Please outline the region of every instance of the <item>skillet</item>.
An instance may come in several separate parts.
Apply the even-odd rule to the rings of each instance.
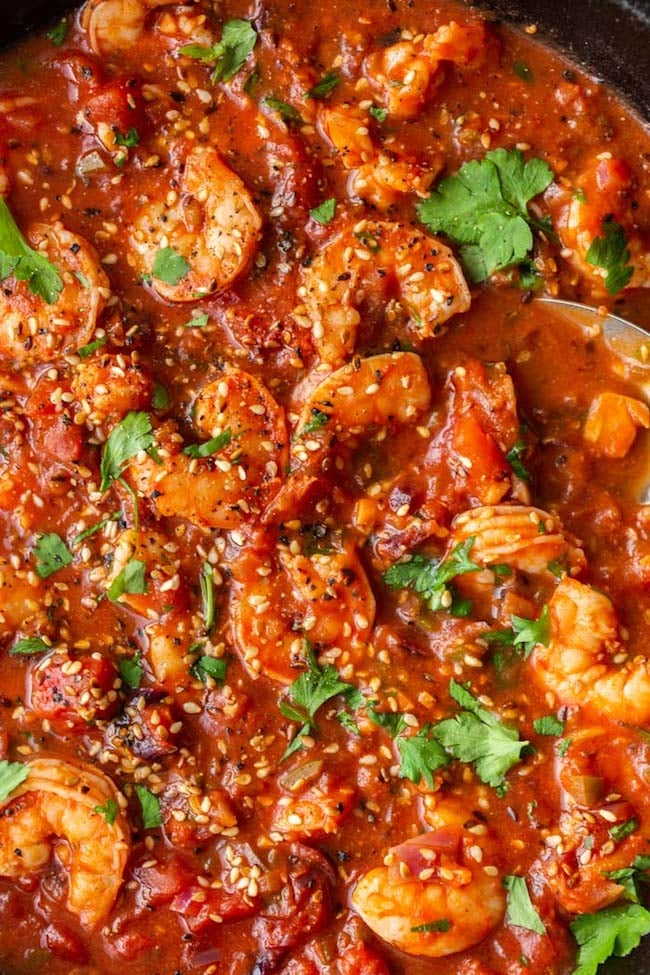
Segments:
[[[528,0],[475,0],[475,5],[485,9],[494,19],[520,25],[535,24],[539,27],[539,36],[581,64],[597,79],[609,84],[644,118],[650,122],[650,0]],[[5,4],[0,32],[0,47],[10,44],[27,31],[49,25],[57,16],[80,4],[67,0],[21,0],[16,4]],[[599,968],[599,975],[650,975],[650,937],[642,946],[626,958],[611,960]],[[539,971],[530,975],[546,975]]]

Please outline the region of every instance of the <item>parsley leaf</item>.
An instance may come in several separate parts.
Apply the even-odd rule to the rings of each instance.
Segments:
[[[99,522],[81,532],[73,538],[71,543],[73,548],[78,546],[85,540],[100,531],[109,523],[119,520],[122,514],[120,510],[103,519]]]
[[[29,774],[29,767],[19,762],[15,763],[4,760],[0,761],[0,802],[4,802],[8,797],[22,782],[26,780]]]
[[[137,690],[140,686],[143,674],[143,668],[141,664],[141,653],[139,652],[132,657],[122,657],[119,661],[119,673],[124,683],[133,690]]]
[[[457,544],[444,561],[429,560],[421,555],[415,555],[410,561],[397,563],[390,567],[384,575],[385,582],[393,589],[411,588],[421,596],[431,610],[436,611],[442,607],[442,599],[448,582],[457,576],[481,570],[481,566],[471,561],[469,555],[476,537],[472,536],[462,543]]]
[[[606,270],[605,286],[611,295],[615,295],[628,284],[633,274],[633,267],[629,265],[631,255],[627,243],[625,233],[620,224],[613,220],[604,220],[602,224],[603,236],[596,237],[592,242],[586,254],[586,260],[589,264]]]
[[[372,705],[367,705],[367,716],[374,724],[385,729],[391,737],[395,738],[399,734],[407,727],[402,714],[398,712],[378,712]]]
[[[378,123],[382,124],[386,120],[388,113],[387,109],[372,105],[369,110],[369,114],[376,119]]]
[[[616,842],[620,842],[639,829],[639,821],[635,818],[631,818],[631,819],[611,827],[608,831],[610,837]]]
[[[561,758],[565,755],[572,743],[572,738],[566,738],[558,742],[556,749],[557,753]]]
[[[170,394],[164,385],[157,380],[154,380],[154,388],[152,396],[152,405],[153,409],[160,410],[166,409],[170,403]]]
[[[329,419],[329,415],[322,411],[314,407],[313,406],[311,411],[312,415],[311,419],[307,422],[298,436],[301,437],[316,432],[326,425]]]
[[[20,231],[4,199],[0,197],[0,279],[3,280],[13,274],[16,279],[27,282],[32,293],[37,295],[49,304],[54,304],[63,288],[63,281],[57,269],[41,254],[30,247]]]
[[[424,923],[410,928],[411,932],[417,933],[446,932],[451,929],[451,921],[445,917],[441,919]]]
[[[32,551],[36,560],[35,569],[40,578],[44,579],[68,565],[73,561],[73,557],[66,545],[58,534],[54,533],[40,535]]]
[[[217,436],[207,441],[200,444],[192,444],[188,445],[183,449],[183,453],[193,458],[206,458],[221,450],[232,442],[232,431],[228,428]]]
[[[62,46],[67,36],[69,27],[67,21],[64,19],[59,22],[45,34],[55,47],[59,47]]]
[[[93,809],[93,811],[103,816],[105,821],[109,825],[113,825],[119,813],[119,805],[116,800],[111,797],[109,797],[104,805],[96,805]]]
[[[312,219],[322,225],[327,225],[333,220],[337,206],[337,202],[336,198],[332,197],[326,200],[318,206],[310,210],[309,214]]]
[[[517,61],[512,64],[513,71],[517,76],[528,83],[532,83],[534,80],[534,74],[526,63],[522,61]]]
[[[278,112],[284,121],[302,123],[303,119],[299,112],[291,105],[271,95],[264,98],[264,104],[275,111]]]
[[[25,655],[32,655],[46,652],[51,648],[41,637],[32,637],[30,638],[24,638],[20,640],[10,648],[8,652],[10,656]]]
[[[553,172],[543,160],[534,158],[526,162],[520,150],[499,149],[487,153],[482,161],[474,160],[463,165],[458,173],[442,180],[434,192],[417,207],[419,218],[433,232],[443,232],[460,246],[461,257],[469,277],[474,282],[483,281],[493,273],[523,261],[533,247],[532,222],[528,212],[528,202],[546,189],[553,179]]]
[[[547,646],[550,638],[550,614],[549,607],[545,606],[537,620],[532,620],[514,615],[511,616],[512,629],[515,634],[512,646],[522,646],[524,650],[524,659],[528,658],[538,643]]]
[[[152,276],[172,286],[177,285],[188,273],[191,267],[185,256],[178,254],[172,247],[168,246],[161,249],[157,252],[152,270]]]
[[[100,491],[105,492],[112,482],[122,474],[126,462],[142,450],[151,453],[154,448],[154,437],[150,418],[147,413],[131,411],[114,427],[104,445],[100,469],[101,476]]]
[[[339,84],[341,79],[338,73],[334,70],[329,70],[322,78],[319,82],[308,90],[303,97],[306,99],[322,99],[328,96]]]
[[[124,567],[111,583],[107,593],[109,600],[117,602],[123,594],[142,594],[147,592],[147,584],[145,576],[145,572],[146,566],[144,562],[136,559],[131,559]]]
[[[190,671],[193,676],[205,684],[208,676],[217,683],[221,683],[225,680],[227,668],[227,661],[222,658],[217,658],[209,656],[201,656],[190,666]]]
[[[563,735],[565,728],[565,723],[557,719],[555,715],[547,715],[534,720],[533,725],[534,729],[538,734],[548,736],[555,736],[559,737]]]
[[[180,54],[205,63],[213,63],[214,67],[211,77],[213,83],[222,81],[227,82],[238,72],[254,49],[257,39],[257,34],[250,21],[239,19],[234,19],[225,23],[222,30],[221,40],[212,46],[187,45],[179,49]]]
[[[159,801],[157,797],[142,785],[136,785],[135,789],[140,803],[142,816],[143,826],[146,829],[158,827],[162,825],[162,818]]]
[[[199,579],[200,589],[202,600],[202,607],[205,630],[209,634],[215,622],[216,615],[215,598],[213,578],[213,569],[211,563],[205,562]]]
[[[432,789],[434,785],[433,773],[439,769],[449,764],[450,759],[442,746],[431,734],[432,725],[426,725],[414,736],[397,738],[396,743],[401,759],[400,774],[402,778],[407,778],[418,785],[422,777]]]
[[[103,336],[83,346],[77,350],[77,354],[83,359],[88,358],[93,352],[102,347],[107,343],[107,336]]]
[[[130,127],[125,134],[118,130],[114,130],[115,144],[119,146],[123,146],[129,148],[134,148],[138,146],[140,142],[140,138],[138,130],[134,127]]]
[[[571,923],[570,928],[579,946],[577,962],[573,975],[597,975],[598,966],[610,957],[624,957],[637,947],[642,937],[650,933],[650,911],[637,904],[624,904],[607,908],[594,914],[585,914],[578,917]]]
[[[200,328],[204,327],[208,324],[210,315],[208,313],[204,313],[196,316],[192,316],[184,325],[184,327],[189,328]]]
[[[546,928],[531,900],[525,878],[514,875],[508,875],[503,878],[503,883],[508,893],[507,900],[506,919],[510,924],[530,930],[541,935],[546,934]]]
[[[505,773],[521,759],[521,752],[530,742],[520,740],[517,731],[502,724],[497,717],[480,705],[467,689],[452,679],[449,690],[452,698],[464,709],[453,718],[439,722],[434,728],[434,734],[439,743],[455,758],[466,763],[474,763],[477,774],[481,781],[500,790],[505,788]]]
[[[507,453],[505,458],[515,475],[526,483],[530,483],[530,475],[522,460],[528,449],[528,443],[524,440],[520,438]]]
[[[623,886],[624,890],[624,896],[630,901],[634,903],[639,903],[641,896],[640,884],[649,882],[648,872],[650,869],[650,856],[639,855],[635,859],[632,866],[613,871],[605,872],[605,876],[609,879]]]

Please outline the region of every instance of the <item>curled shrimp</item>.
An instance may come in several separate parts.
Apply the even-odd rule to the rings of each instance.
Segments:
[[[97,320],[109,295],[108,278],[100,266],[98,257],[94,249],[85,239],[66,230],[60,222],[52,225],[39,223],[31,226],[27,236],[32,247],[54,265],[62,279],[63,287],[55,301],[51,305],[31,292],[27,283],[10,277],[4,281],[0,296],[0,355],[21,362],[46,362],[61,354],[73,352],[90,341],[94,332]]]
[[[562,578],[549,603],[550,619],[550,636],[548,646],[537,645],[532,660],[535,669],[545,687],[554,693],[561,704],[588,706],[611,719],[642,726],[650,721],[650,668],[648,659],[642,657],[628,658],[619,639],[617,617],[610,599],[603,593],[574,579]]]
[[[406,953],[432,958],[443,957],[476,945],[501,921],[505,910],[505,895],[501,879],[491,860],[493,843],[484,826],[474,822],[471,813],[454,800],[441,800],[426,816],[433,829],[390,849],[381,866],[372,869],[361,877],[352,895],[352,905],[376,935]]]
[[[87,33],[90,46],[94,53],[101,56],[114,53],[134,46],[142,34],[148,14],[154,9],[177,2],[174,0],[88,0],[81,12],[81,25]]]
[[[403,311],[409,316],[409,331],[417,338],[428,338],[437,334],[444,323],[454,315],[467,310],[470,304],[470,294],[461,269],[450,250],[435,238],[409,226],[396,223],[363,221],[339,234],[316,258],[304,272],[298,292],[304,303],[294,313],[299,319],[305,316],[312,322],[312,335],[315,347],[321,359],[334,367],[347,360],[354,350],[361,316],[356,306],[361,288],[372,283],[374,289],[387,294],[392,289],[398,292]]]
[[[261,218],[249,192],[242,180],[225,164],[217,151],[210,146],[196,145],[187,155],[180,179],[180,189],[159,200],[150,200],[134,217],[131,241],[138,270],[150,277],[152,286],[160,296],[170,301],[181,302],[193,301],[224,291],[247,270],[255,251],[261,228]],[[156,260],[167,247],[173,250],[179,270],[170,276],[162,273],[164,280],[155,274]]]
[[[69,873],[67,909],[78,916],[83,927],[94,928],[107,916],[118,894],[130,849],[130,833],[127,819],[120,805],[117,790],[109,778],[92,768],[56,759],[36,759],[26,764],[28,776],[0,807],[0,875],[15,877],[29,876],[42,868],[50,859],[53,849]],[[108,802],[115,803],[118,812],[110,824],[97,806],[106,807]]]
[[[347,542],[340,550],[311,555],[295,554],[284,546],[264,551],[247,546],[229,566],[233,579],[230,595],[230,618],[234,642],[246,668],[253,678],[263,674],[284,683],[291,683],[306,664],[306,636],[318,651],[342,670],[349,664],[359,665],[365,659],[375,613],[375,601],[366,575],[354,546]]]
[[[278,492],[287,461],[287,436],[284,412],[260,380],[237,367],[227,367],[220,378],[203,387],[194,405],[194,427],[207,441],[222,436],[222,444],[206,455],[190,456],[182,450],[182,439],[171,422],[161,425],[156,432],[156,445],[162,464],[145,455],[131,464],[129,476],[139,494],[150,497],[158,515],[183,517],[195,524],[215,528],[233,529],[258,518]]]

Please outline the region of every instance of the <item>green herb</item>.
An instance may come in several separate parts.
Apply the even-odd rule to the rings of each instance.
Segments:
[[[0,761],[0,802],[4,802],[8,797],[22,782],[26,780],[29,774],[29,767],[21,763],[14,763],[4,760]]]
[[[95,351],[107,344],[107,336],[103,336],[83,346],[77,350],[77,354],[83,359],[86,359]]]
[[[608,831],[610,837],[616,842],[620,842],[639,829],[639,824],[638,819],[632,818],[624,822],[611,827]]]
[[[358,725],[353,716],[350,712],[343,710],[336,715],[338,721],[348,732],[360,736],[360,731]]]
[[[384,576],[385,583],[394,589],[411,588],[421,596],[431,610],[435,611],[441,608],[441,601],[447,587],[447,583],[457,576],[482,570],[480,566],[469,559],[469,554],[475,541],[475,535],[455,547],[443,562],[425,558],[421,555],[416,555],[408,562],[396,563],[388,569]]]
[[[465,599],[457,597],[451,587],[450,588],[452,599],[448,611],[451,616],[458,618],[467,618],[471,616],[473,604],[471,599]]]
[[[112,482],[120,476],[126,464],[130,459],[141,451],[145,451],[151,454],[154,449],[154,436],[150,418],[147,413],[131,411],[114,427],[104,445],[100,469],[101,476],[100,491],[105,492]]]
[[[528,212],[528,202],[546,189],[553,179],[553,172],[545,162],[539,159],[525,161],[521,151],[499,149],[487,153],[483,160],[468,162],[454,175],[442,180],[430,197],[417,206],[420,219],[432,232],[443,232],[459,245],[462,259],[469,277],[474,282],[483,281],[496,271],[508,268],[524,260],[533,247],[532,220]]]
[[[107,593],[108,599],[116,603],[123,594],[142,594],[147,592],[147,584],[145,576],[146,566],[144,562],[136,559],[131,559],[124,567],[111,583]]]
[[[283,119],[288,122],[293,122],[302,123],[303,119],[299,112],[291,105],[281,100],[274,96],[265,96],[263,103],[273,110],[278,112]]]
[[[158,827],[162,825],[162,817],[158,798],[142,785],[136,785],[135,789],[140,803],[142,816],[143,826],[146,829]]]
[[[534,80],[534,76],[533,73],[527,64],[521,61],[513,62],[513,71],[518,77],[531,84]]]
[[[639,903],[641,898],[641,884],[646,884],[649,880],[648,871],[650,871],[650,856],[639,855],[635,859],[632,866],[613,871],[605,872],[605,876],[609,879],[621,885],[624,889],[624,896],[630,901],[634,903]]]
[[[371,705],[367,705],[367,716],[374,724],[385,729],[391,737],[395,738],[399,734],[407,727],[402,714],[398,712],[378,712]]]
[[[308,90],[303,97],[306,99],[322,99],[328,96],[340,83],[340,75],[334,70],[329,70],[319,82]]]
[[[563,561],[557,560],[553,560],[547,564],[548,570],[557,578],[561,579],[565,575],[567,571],[567,566]]]
[[[208,324],[209,320],[209,314],[206,313],[191,317],[185,324],[184,327],[189,328],[200,328],[204,327]]]
[[[577,965],[572,975],[597,975],[598,966],[611,957],[624,957],[637,947],[642,937],[650,933],[650,911],[637,904],[624,904],[607,908],[594,914],[587,914],[577,917],[569,926],[579,946]]]
[[[512,629],[515,635],[512,646],[522,646],[524,651],[524,659],[528,658],[538,643],[547,647],[550,637],[550,612],[548,606],[545,606],[537,620],[532,620],[514,615],[511,616]]]
[[[200,589],[202,601],[202,608],[205,630],[209,634],[215,622],[216,613],[214,584],[213,577],[213,569],[211,563],[205,562],[199,579]]]
[[[168,391],[165,386],[155,379],[152,400],[152,407],[157,410],[164,410],[170,405],[170,396]]]
[[[528,449],[528,445],[526,441],[522,439],[517,441],[508,452],[505,459],[515,474],[526,483],[530,483],[530,475],[522,460]]]
[[[572,743],[572,738],[567,738],[561,740],[557,745],[556,749],[557,753],[560,757],[564,757]]]
[[[372,105],[369,110],[369,114],[374,118],[381,124],[385,122],[388,114],[387,110],[388,109]]]
[[[499,563],[488,566],[488,567],[494,574],[497,578],[504,577],[508,577],[512,576],[513,572],[512,568],[508,565],[504,563]]]
[[[590,264],[606,270],[605,286],[611,295],[615,295],[628,284],[633,274],[634,269],[629,264],[631,256],[624,230],[615,220],[604,220],[602,224],[603,236],[596,237],[592,242],[586,254],[586,261]]]
[[[519,264],[519,285],[522,290],[527,291],[535,291],[541,288],[543,284],[543,279],[541,275],[533,261],[524,261]]]
[[[507,900],[506,919],[510,924],[530,930],[541,935],[546,934],[546,928],[531,900],[526,881],[523,877],[508,875],[503,878],[503,883],[508,895]]]
[[[68,565],[73,561],[73,557],[66,545],[58,534],[54,533],[40,535],[32,551],[36,560],[35,569],[40,578],[44,579]]]
[[[139,688],[143,675],[143,668],[141,664],[141,660],[142,654],[139,652],[132,657],[124,657],[119,660],[119,672],[124,684],[135,690]]]
[[[318,431],[326,425],[329,419],[329,415],[312,406],[311,411],[312,415],[310,420],[305,425],[299,435],[300,438]]]
[[[380,241],[373,235],[366,231],[355,231],[354,234],[363,246],[372,253],[377,253],[381,248]],[[402,351],[405,351],[405,345],[401,344]]]
[[[574,197],[583,205],[587,203],[587,195],[583,189],[580,188],[574,191]]]
[[[309,214],[312,219],[320,224],[325,225],[329,224],[333,219],[335,214],[337,203],[336,198],[332,197],[326,200],[315,208],[309,211]]]
[[[64,18],[45,34],[55,47],[59,47],[62,46],[67,36],[69,27],[67,22]]]
[[[12,275],[18,280],[27,282],[32,293],[37,295],[49,304],[53,304],[57,299],[63,287],[63,281],[58,271],[42,254],[37,252],[30,247],[21,233],[4,199],[0,197],[0,281]]]
[[[115,142],[117,146],[123,146],[129,148],[134,148],[138,146],[140,142],[140,137],[138,131],[135,127],[131,127],[125,134],[115,128],[114,132]]]
[[[188,445],[183,449],[183,453],[193,458],[206,458],[221,450],[230,444],[233,438],[231,430],[228,428],[217,436],[207,441],[200,444],[192,444]]]
[[[554,736],[558,737],[564,734],[565,727],[565,723],[559,720],[553,715],[547,715],[534,720],[533,725],[534,729],[538,734],[546,736]]]
[[[109,797],[104,805],[96,805],[93,809],[94,812],[101,814],[108,825],[113,825],[119,813],[120,809],[119,805],[115,799]]]
[[[411,932],[417,933],[446,932],[450,930],[451,926],[451,920],[444,918],[441,919],[411,927]]]
[[[207,656],[201,656],[190,666],[190,671],[193,676],[205,684],[208,677],[217,683],[221,683],[225,680],[227,668],[227,661],[222,658],[218,658]]]
[[[110,522],[118,521],[121,516],[121,511],[117,511],[103,520],[81,532],[73,538],[71,544],[73,548],[81,544],[83,541],[92,536],[101,530]]]
[[[400,774],[401,778],[408,778],[417,785],[423,777],[429,787],[433,789],[434,783],[433,774],[439,769],[449,764],[449,757],[439,742],[431,734],[432,726],[427,724],[414,736],[397,738],[396,745],[401,759]]]
[[[242,67],[253,50],[257,40],[257,34],[251,23],[247,20],[233,19],[224,24],[220,41],[211,46],[187,45],[179,49],[179,53],[196,60],[206,63],[214,64],[211,79],[213,83],[229,81]]]
[[[490,712],[481,706],[466,688],[452,680],[450,684],[450,696],[465,709],[453,718],[442,721],[435,726],[434,734],[439,743],[449,751],[454,758],[466,763],[474,763],[477,774],[481,781],[502,791],[505,789],[505,775],[511,767],[521,760],[521,753],[530,742],[520,740],[517,731],[504,725]]]
[[[186,277],[190,269],[189,263],[185,257],[179,254],[171,247],[168,246],[161,249],[157,252],[152,270],[153,277],[175,287],[180,281]]]
[[[40,637],[33,637],[29,638],[24,638],[20,640],[9,649],[9,655],[13,656],[22,655],[31,655],[43,653],[49,650],[50,646]]]

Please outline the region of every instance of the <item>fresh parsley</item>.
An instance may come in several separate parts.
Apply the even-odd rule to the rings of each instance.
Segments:
[[[111,515],[101,520],[94,525],[82,531],[73,538],[71,544],[73,548],[75,548],[88,538],[100,531],[109,523],[119,520],[122,514],[122,511],[116,511]]]
[[[163,282],[172,286],[176,286],[188,273],[190,269],[189,263],[183,255],[178,254],[172,247],[168,246],[161,249],[157,252],[152,270],[153,277]]]
[[[458,245],[468,277],[475,283],[485,280],[496,271],[506,269],[524,260],[533,247],[532,220],[528,211],[528,202],[546,189],[553,180],[553,172],[543,160],[534,158],[526,162],[520,150],[499,149],[487,153],[482,161],[474,160],[464,164],[456,174],[442,180],[432,194],[418,206],[419,219],[433,232],[443,232]]]
[[[513,63],[513,71],[519,78],[531,84],[534,80],[534,74],[528,65],[522,61],[517,61]]]
[[[340,75],[334,70],[329,70],[321,79],[317,84],[312,87],[305,93],[304,98],[317,100],[326,98],[340,83]]]
[[[107,336],[103,336],[87,344],[78,349],[77,352],[81,359],[86,359],[94,352],[105,345],[107,342]]]
[[[436,920],[411,927],[411,932],[416,933],[446,932],[450,930],[452,925],[450,920],[446,918]]]
[[[127,132],[123,134],[120,130],[114,129],[115,145],[122,146],[128,148],[136,148],[140,143],[140,138],[138,130],[134,127],[130,127]]]
[[[520,438],[507,453],[505,458],[515,475],[526,483],[530,483],[530,475],[522,459],[528,451],[528,443],[524,440]]]
[[[512,629],[514,633],[513,646],[518,647],[523,647],[524,653],[524,660],[528,658],[538,643],[547,646],[550,638],[550,614],[549,607],[545,605],[538,619],[534,620],[512,615],[511,620]]]
[[[210,315],[208,313],[204,313],[199,315],[193,316],[185,323],[184,327],[189,328],[203,328],[208,324]]]
[[[164,410],[170,405],[170,395],[166,387],[157,380],[155,380],[152,398],[152,408],[158,410]]]
[[[130,689],[137,690],[140,686],[144,672],[141,662],[142,654],[139,652],[132,657],[122,657],[119,662],[119,672],[122,680]]]
[[[69,27],[66,19],[60,21],[45,34],[55,47],[59,47],[62,46],[67,36]]]
[[[264,97],[264,104],[273,110],[279,113],[284,121],[291,122],[302,123],[303,119],[299,112],[291,105],[274,96],[270,95]]]
[[[199,579],[200,590],[202,601],[202,608],[205,630],[209,634],[214,626],[216,615],[215,595],[213,575],[213,569],[211,563],[205,562],[202,569]]]
[[[190,666],[190,671],[193,676],[205,684],[208,677],[217,683],[221,683],[225,680],[227,669],[227,661],[223,658],[217,658],[209,656],[201,656]]]
[[[620,842],[639,829],[639,821],[635,818],[631,818],[631,819],[611,827],[608,831],[610,837],[616,842]]]
[[[572,743],[572,738],[564,738],[559,742],[557,743],[556,750],[559,757],[564,757],[566,753],[570,747]]]
[[[136,785],[135,790],[140,803],[143,826],[146,829],[155,828],[162,825],[162,818],[159,800],[157,797],[142,785]]]
[[[55,533],[48,533],[39,537],[32,551],[36,561],[35,566],[36,572],[40,578],[44,579],[68,565],[73,561],[73,556],[59,535]]]
[[[212,83],[229,81],[242,67],[253,50],[257,41],[257,34],[250,21],[239,19],[233,19],[224,24],[220,41],[211,46],[195,45],[191,44],[180,48],[179,53],[195,60],[214,65],[211,77]]]
[[[533,720],[533,726],[536,733],[545,736],[554,736],[559,737],[563,735],[565,728],[565,723],[557,719],[555,715],[547,715]]]
[[[26,655],[33,655],[43,653],[49,650],[50,646],[40,637],[29,637],[20,640],[10,648],[8,652],[10,656]]]
[[[207,441],[200,444],[191,444],[184,447],[183,453],[192,458],[205,458],[211,456],[229,445],[233,439],[231,430],[228,428],[217,436]]]
[[[145,575],[146,566],[144,562],[136,559],[131,559],[114,579],[111,584],[107,592],[108,599],[116,603],[123,594],[142,594],[147,592],[147,583]]]
[[[301,437],[317,432],[323,428],[327,423],[330,415],[312,406],[311,414],[311,418],[305,425],[299,435]]]
[[[367,704],[366,709],[367,716],[374,724],[385,729],[390,736],[394,738],[407,728],[407,726],[401,713],[397,712],[378,712],[371,704]]]
[[[630,867],[624,868],[618,870],[606,872],[605,876],[623,887],[625,898],[634,903],[639,903],[641,898],[641,884],[647,884],[650,878],[648,872],[650,869],[650,856],[639,855],[635,859],[633,863]]]
[[[390,567],[384,575],[384,579],[388,586],[395,589],[411,588],[425,601],[431,610],[436,611],[442,607],[442,598],[447,588],[447,583],[457,576],[481,570],[481,566],[471,561],[469,557],[476,536],[472,536],[462,543],[457,544],[444,561],[427,558],[421,555],[415,555],[410,561],[397,563]]]
[[[388,113],[387,109],[372,105],[369,110],[369,114],[380,124],[384,123],[387,117]]]
[[[103,816],[105,822],[109,825],[113,825],[119,813],[119,804],[114,798],[109,797],[104,805],[96,805],[93,809],[93,811]]]
[[[401,736],[396,739],[396,745],[401,759],[400,774],[401,778],[408,778],[417,785],[423,777],[430,788],[434,787],[433,774],[439,769],[449,764],[450,759],[445,750],[436,738],[431,735],[432,726],[427,723],[416,735],[408,737]]]
[[[53,304],[57,299],[63,287],[63,281],[57,269],[41,254],[30,247],[20,231],[4,199],[0,197],[0,281],[12,275],[18,280],[27,282],[31,292],[39,296],[48,304]]]
[[[10,762],[3,759],[0,763],[0,802],[4,802],[8,797],[22,782],[26,780],[29,774],[29,768],[26,764]]]
[[[101,476],[100,491],[105,492],[112,482],[120,477],[126,464],[130,459],[142,450],[151,454],[154,450],[154,436],[150,418],[147,413],[131,411],[114,427],[104,445],[100,469]]]
[[[633,274],[634,269],[629,263],[631,256],[624,230],[615,220],[604,220],[602,224],[602,235],[595,238],[592,242],[586,254],[586,260],[589,264],[606,270],[605,284],[607,291],[614,296],[628,284]]]
[[[322,225],[328,225],[334,218],[336,210],[337,204],[336,198],[332,197],[327,199],[318,206],[310,210],[309,214],[312,219]]]
[[[577,965],[572,975],[597,975],[598,966],[611,957],[624,957],[637,947],[642,937],[650,933],[650,911],[637,904],[623,904],[607,908],[594,914],[585,914],[578,917],[571,923],[570,928],[579,946]]]
[[[530,930],[541,935],[546,934],[546,928],[531,900],[525,878],[514,875],[507,875],[502,880],[507,892],[507,900],[506,919],[510,924]]]

